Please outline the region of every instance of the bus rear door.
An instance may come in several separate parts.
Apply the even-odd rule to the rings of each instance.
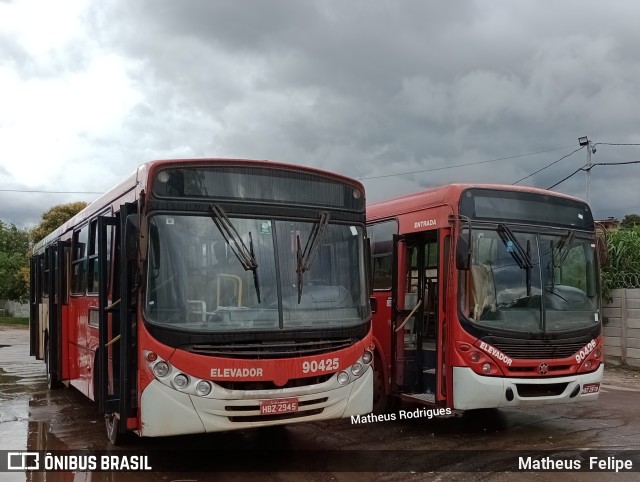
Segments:
[[[131,228],[129,215],[135,215],[136,205],[127,203],[120,206],[120,212],[113,216],[98,216],[98,227],[99,239],[98,243],[99,275],[99,344],[96,358],[98,375],[95,384],[99,411],[105,414],[106,430],[110,441],[115,445],[119,444],[130,429],[129,419],[135,417],[137,403],[136,380],[137,361],[136,314],[135,308],[137,299],[135,257],[137,251],[131,240],[137,236],[127,236]],[[113,232],[113,253],[109,252]],[[109,278],[114,281],[111,285]]]

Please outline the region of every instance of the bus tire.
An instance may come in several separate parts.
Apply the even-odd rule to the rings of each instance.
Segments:
[[[115,413],[106,413],[105,416],[105,426],[108,438],[110,442],[114,445],[121,445],[125,440],[125,434],[121,434],[118,427],[120,418],[119,414]]]
[[[47,339],[45,343],[45,362],[47,383],[48,389],[51,390],[59,389],[62,385],[60,381],[52,371],[51,365],[49,344]]]
[[[397,408],[399,401],[397,398],[385,393],[384,374],[382,367],[382,362],[379,356],[377,354],[374,359],[373,388],[373,406],[372,413],[377,414],[384,414],[393,411]]]

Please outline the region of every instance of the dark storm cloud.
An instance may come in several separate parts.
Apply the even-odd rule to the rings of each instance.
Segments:
[[[637,129],[640,106],[636,92],[640,69],[638,13],[634,2],[606,4],[599,2],[568,1],[551,4],[533,2],[315,1],[185,1],[95,2],[89,16],[96,41],[134,61],[131,73],[145,98],[123,122],[121,131],[100,140],[139,162],[159,157],[194,156],[231,156],[269,159],[312,165],[360,178],[465,164],[568,146],[560,150],[473,166],[365,181],[371,200],[445,182],[458,181],[512,183],[571,152],[579,136],[588,135],[596,142],[640,142]],[[640,203],[633,178],[639,167],[595,167],[592,172],[591,200],[597,213]],[[583,150],[522,182],[545,189],[584,165],[587,153]],[[614,162],[640,156],[640,149],[599,146],[593,162]],[[585,172],[579,172],[556,189],[585,197]]]
[[[14,224],[20,228],[31,228],[40,222],[42,214],[53,206],[59,204],[63,204],[76,201],[83,201],[90,202],[95,199],[96,195],[80,195],[41,193],[20,192],[22,193],[8,192],[0,192],[0,220],[6,223]],[[30,189],[23,186],[22,189]]]

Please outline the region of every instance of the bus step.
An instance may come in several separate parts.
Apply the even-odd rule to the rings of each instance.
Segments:
[[[412,394],[402,394],[402,398],[408,401],[418,401],[424,403],[431,403],[431,404],[435,403],[435,393],[414,393]]]

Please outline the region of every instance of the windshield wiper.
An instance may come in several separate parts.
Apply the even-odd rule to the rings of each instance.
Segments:
[[[254,286],[256,293],[258,303],[261,303],[260,292],[259,282],[257,270],[257,263],[255,260],[255,255],[254,251],[252,235],[251,231],[249,231],[249,244],[250,254],[256,266],[252,269],[254,281]]]
[[[568,255],[571,247],[575,236],[575,231],[570,230],[567,234],[560,239],[555,247],[558,253],[557,257],[553,256],[554,263],[554,267],[561,267]]]
[[[575,236],[575,231],[569,230],[566,235],[561,237],[560,241],[554,246],[553,240],[550,241],[550,260],[551,258],[550,280],[551,284],[550,291],[556,293],[554,292],[555,282],[555,268],[561,268],[568,255]]]
[[[498,233],[501,239],[507,248],[507,250],[521,269],[531,269],[533,266],[530,256],[530,245],[528,248],[529,253],[525,251],[511,230],[505,224],[500,224],[498,227]]]
[[[210,204],[211,217],[214,222],[232,251],[244,269],[247,271],[252,270],[254,278],[254,284],[256,291],[258,301],[260,304],[260,294],[257,270],[258,265],[254,253],[252,235],[249,231],[249,236],[250,244],[249,249],[245,244],[240,235],[222,208],[216,204]]]
[[[296,235],[296,256],[297,266],[296,270],[297,276],[298,304],[301,302],[303,273],[311,269],[311,264],[316,255],[321,241],[328,225],[330,216],[328,212],[322,210],[319,220],[313,227],[305,246],[304,251],[301,249],[300,234]]]
[[[522,247],[520,243],[510,229],[504,224],[499,224],[497,231],[507,250],[520,268],[526,270],[526,282],[527,296],[531,296],[531,270],[533,266],[530,255],[531,255],[530,241],[528,239],[526,252]]]

